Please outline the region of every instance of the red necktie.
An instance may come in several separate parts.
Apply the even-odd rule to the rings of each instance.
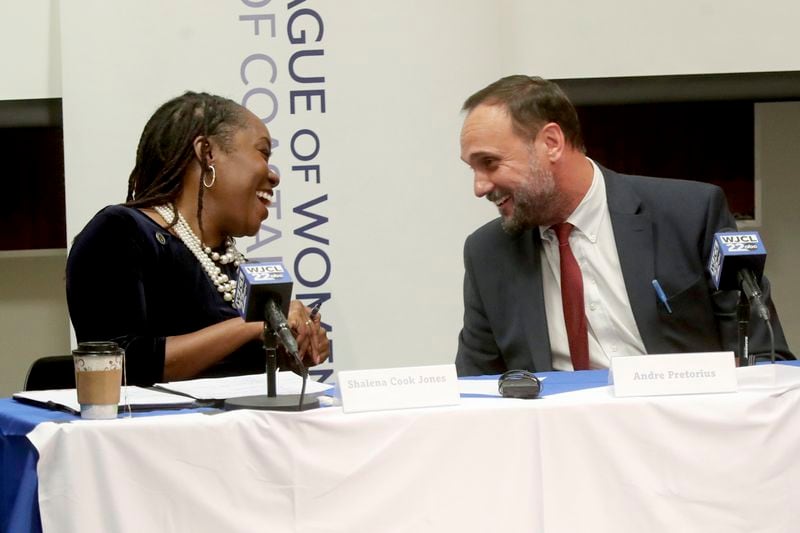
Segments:
[[[561,280],[561,291],[564,317],[565,321],[571,358],[574,370],[584,370],[589,369],[589,357],[587,327],[584,299],[582,275],[580,269],[569,245],[569,236],[574,226],[568,223],[562,223],[552,226],[559,241],[559,245]]]

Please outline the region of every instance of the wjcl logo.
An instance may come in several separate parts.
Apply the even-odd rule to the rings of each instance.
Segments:
[[[253,282],[259,282],[279,280],[284,278],[285,273],[282,264],[268,264],[266,265],[255,265],[249,266],[245,265],[244,268],[249,276],[252,278]]]
[[[718,282],[720,270],[722,262],[722,257],[719,240],[714,239],[711,255],[709,262],[709,271],[712,277]]]
[[[757,233],[738,233],[736,234],[723,234],[719,236],[719,239],[729,253],[737,253],[754,252],[758,250],[760,242]]]

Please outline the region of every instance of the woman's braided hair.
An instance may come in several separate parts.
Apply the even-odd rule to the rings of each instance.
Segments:
[[[140,138],[136,156],[136,162],[129,178],[126,205],[133,207],[149,207],[171,203],[175,211],[175,202],[183,187],[183,177],[190,165],[197,159],[193,143],[198,136],[213,137],[223,150],[229,151],[235,131],[245,126],[244,108],[230,99],[206,93],[187,92],[160,106],[147,122]],[[202,232],[202,213],[204,187],[200,186],[198,192],[198,221]],[[204,151],[199,162],[201,169],[200,179],[203,180],[210,171]],[[174,213],[173,224],[178,214]]]

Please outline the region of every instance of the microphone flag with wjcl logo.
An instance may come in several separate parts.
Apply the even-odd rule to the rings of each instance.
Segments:
[[[752,272],[756,280],[760,281],[764,268],[767,253],[758,231],[746,231],[744,232],[719,232],[715,234],[711,253],[708,265],[708,269],[716,290],[735,290],[739,288],[738,272],[746,269]]]
[[[288,272],[280,262],[252,262],[240,264],[239,268],[234,304],[245,321],[265,321],[265,306],[270,299],[274,301],[283,312],[284,316],[288,314],[293,282]]]

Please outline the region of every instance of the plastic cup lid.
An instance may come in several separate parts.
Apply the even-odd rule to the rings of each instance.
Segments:
[[[106,341],[89,341],[89,342],[80,342],[77,349],[73,350],[73,355],[92,356],[102,356],[121,355],[122,351],[118,344],[116,342]]]

